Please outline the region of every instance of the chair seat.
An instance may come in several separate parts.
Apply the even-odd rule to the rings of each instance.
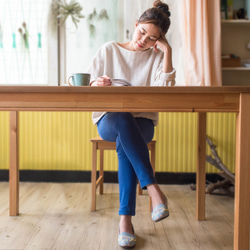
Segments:
[[[92,161],[91,182],[92,188],[91,193],[92,191],[91,200],[92,198],[91,205],[91,210],[94,211],[96,210],[96,190],[99,186],[99,194],[103,194],[104,172],[104,164],[103,166],[104,158],[104,150],[116,150],[116,143],[107,141],[99,137],[96,137],[96,138],[89,139],[92,144]],[[153,140],[147,144],[148,146],[149,151],[151,152],[150,157],[151,164],[154,172],[155,174],[155,145],[156,141]],[[98,149],[100,153],[99,172],[99,176],[97,180],[97,153]],[[142,194],[142,190],[139,184],[138,188],[138,192],[140,196]],[[151,198],[150,200],[150,210],[151,208]]]

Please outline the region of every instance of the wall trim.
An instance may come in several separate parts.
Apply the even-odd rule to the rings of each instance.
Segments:
[[[63,171],[45,170],[47,171],[41,170],[20,170],[20,182],[61,182],[59,183],[67,182],[71,183],[72,182],[83,182],[83,183],[91,181],[91,171]],[[196,183],[196,173],[178,173],[160,172],[156,172],[156,177],[159,184],[170,184],[183,185],[187,184]],[[104,171],[105,179],[105,183],[118,183],[118,177],[116,171]],[[218,174],[208,173],[206,176],[207,181],[216,182],[223,179]],[[0,170],[0,180],[1,182],[5,181],[9,181],[9,170]]]

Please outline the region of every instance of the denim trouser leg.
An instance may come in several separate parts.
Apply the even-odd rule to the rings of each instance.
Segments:
[[[135,215],[136,188],[138,179],[142,188],[144,188],[148,185],[156,182],[150,162],[148,149],[146,144],[152,140],[154,132],[154,126],[151,120],[143,118],[134,118],[131,113],[118,113],[114,112],[112,113],[108,113],[97,123],[99,135],[105,140],[110,141],[116,141],[116,146],[119,165],[118,176],[119,180],[120,202],[120,206],[119,215]]]

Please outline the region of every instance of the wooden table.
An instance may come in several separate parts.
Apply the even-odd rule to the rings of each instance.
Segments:
[[[245,250],[249,250],[249,229],[250,207],[250,98],[250,87],[65,87],[6,86],[0,86],[0,111],[10,111],[10,159],[9,176],[10,198],[10,216],[16,216],[19,212],[19,147],[18,143],[19,135],[19,111],[120,111],[139,112],[143,111],[150,112],[198,112],[197,172],[196,217],[199,220],[205,220],[205,171],[206,127],[206,112],[237,112],[237,118],[236,148],[235,193],[234,232],[234,249]]]

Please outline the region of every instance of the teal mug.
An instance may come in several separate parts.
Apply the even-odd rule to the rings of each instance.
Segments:
[[[90,82],[90,76],[92,76],[88,73],[75,73],[71,75],[70,76],[68,79],[68,85],[73,86],[88,86]]]

